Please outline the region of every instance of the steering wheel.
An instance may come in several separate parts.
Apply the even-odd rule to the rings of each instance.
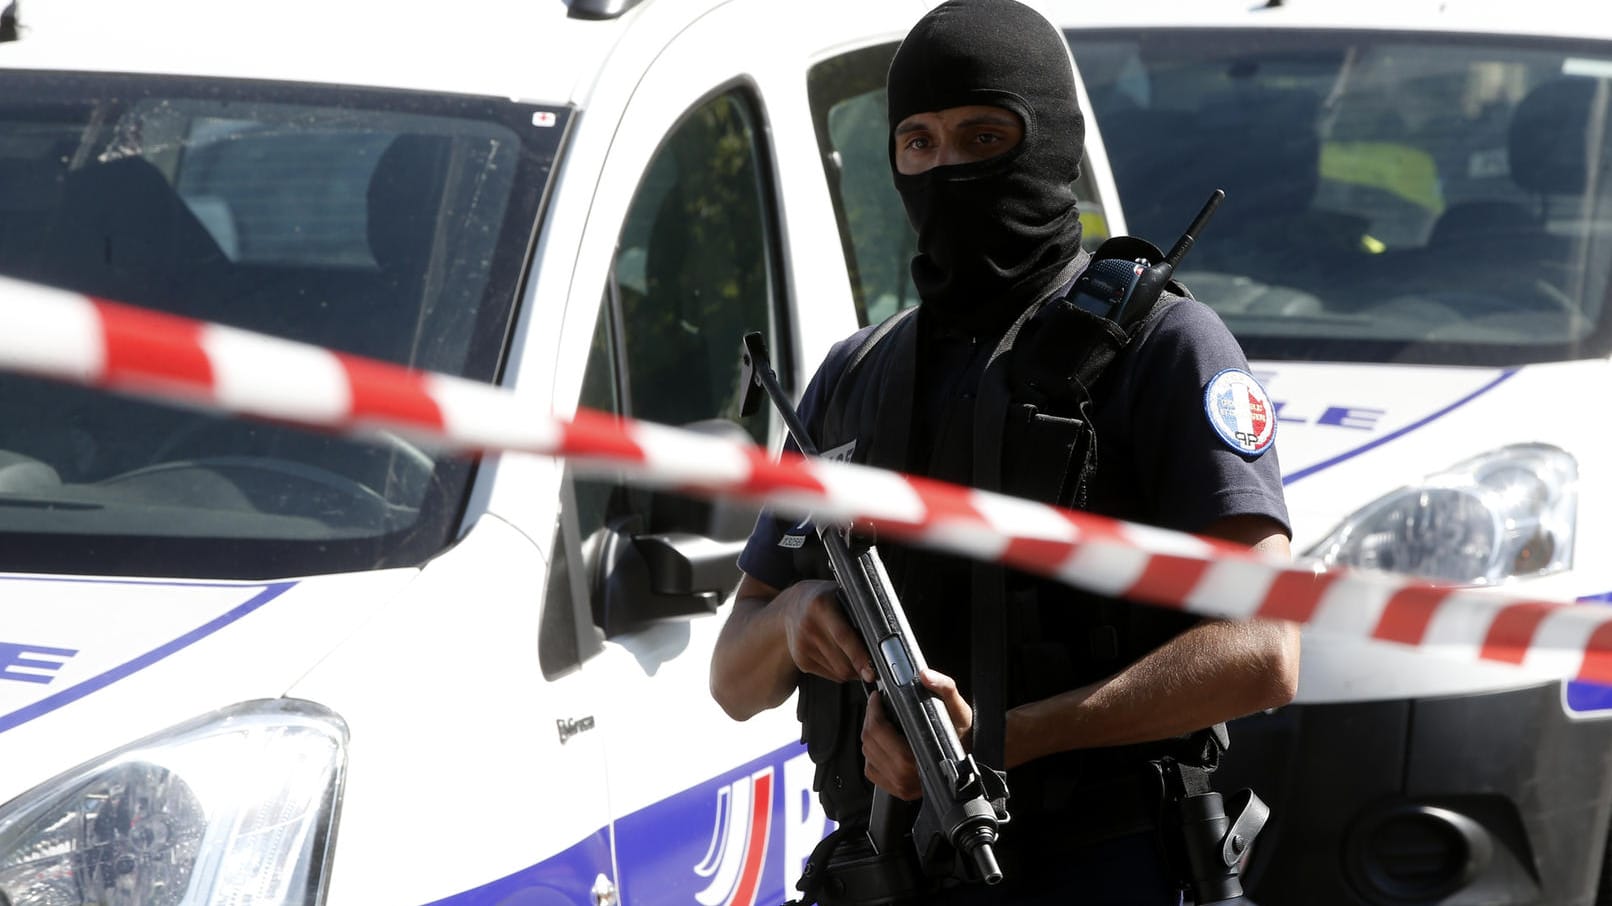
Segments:
[[[300,465],[344,479],[383,497],[374,487],[321,464],[318,445],[332,445],[345,442],[343,438],[259,423],[205,415],[194,418],[170,434],[148,458],[153,464],[244,459]],[[401,474],[394,479],[402,485],[401,496],[405,499],[417,498],[429,484],[436,462],[428,452],[396,433],[385,430],[375,430],[363,437],[345,441],[357,444],[367,442],[384,447],[392,462],[401,464]],[[308,449],[300,448],[302,442],[312,446]]]
[[[280,479],[288,478],[339,493],[357,505],[356,510],[365,516],[361,521],[380,521],[393,506],[387,499],[371,487],[340,473],[314,465],[257,456],[211,456],[161,462],[104,479],[103,484],[136,482],[186,470],[206,471],[225,474],[224,479],[249,498],[250,487],[228,478],[227,473],[234,471],[254,472]]]
[[[1535,277],[1530,282],[1530,286],[1535,292],[1535,297],[1550,302],[1554,308],[1560,311],[1574,324],[1584,319],[1584,313],[1579,303],[1558,286],[1546,279]]]

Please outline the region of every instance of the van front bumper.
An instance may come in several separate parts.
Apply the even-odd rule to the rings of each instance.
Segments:
[[[1562,685],[1551,683],[1507,692],[1408,700],[1295,705],[1232,723],[1232,744],[1213,785],[1223,793],[1250,786],[1272,807],[1272,818],[1257,842],[1244,874],[1244,891],[1261,906],[1385,903],[1594,904],[1603,864],[1612,805],[1612,717],[1573,717],[1564,709]]]

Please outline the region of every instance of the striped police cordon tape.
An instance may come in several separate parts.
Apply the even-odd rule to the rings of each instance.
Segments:
[[[788,455],[775,460],[760,448],[586,410],[567,420],[540,415],[508,390],[455,377],[429,373],[0,277],[0,369],[330,431],[356,434],[384,428],[438,448],[462,452],[521,452],[569,458],[580,471],[622,474],[633,481],[709,496],[735,496],[797,516],[869,524],[884,536],[1016,567],[1085,589],[1216,617],[1285,619],[1331,634],[1396,642],[1452,657],[1521,665],[1540,674],[1612,684],[1612,608],[1437,586],[1393,575],[1274,561],[1237,546],[873,468]]]

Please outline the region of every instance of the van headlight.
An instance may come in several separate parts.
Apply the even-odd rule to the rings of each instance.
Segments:
[[[0,906],[177,906],[182,903],[240,906],[312,906],[322,899],[325,870],[345,768],[346,725],[329,711],[311,703],[281,700],[240,704],[143,740],[63,774],[0,808]]]
[[[1309,553],[1324,563],[1374,569],[1456,583],[1482,585],[1552,573],[1571,566],[1575,522],[1577,466],[1573,457],[1556,447],[1526,443],[1493,450],[1426,479],[1419,485],[1398,490],[1355,512]]]

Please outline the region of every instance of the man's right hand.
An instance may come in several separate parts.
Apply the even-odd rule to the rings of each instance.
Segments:
[[[772,604],[785,607],[785,632],[790,655],[798,669],[838,682],[860,680],[871,683],[877,678],[869,655],[858,633],[847,619],[837,597],[837,586],[832,580],[806,580],[787,588]]]
[[[825,580],[802,581],[780,590],[744,573],[736,591],[732,609],[718,637],[711,664],[710,687],[715,700],[729,716],[740,721],[784,703],[795,690],[803,671],[838,682],[860,679],[870,682],[876,678],[867,650],[837,600],[836,584]]]

